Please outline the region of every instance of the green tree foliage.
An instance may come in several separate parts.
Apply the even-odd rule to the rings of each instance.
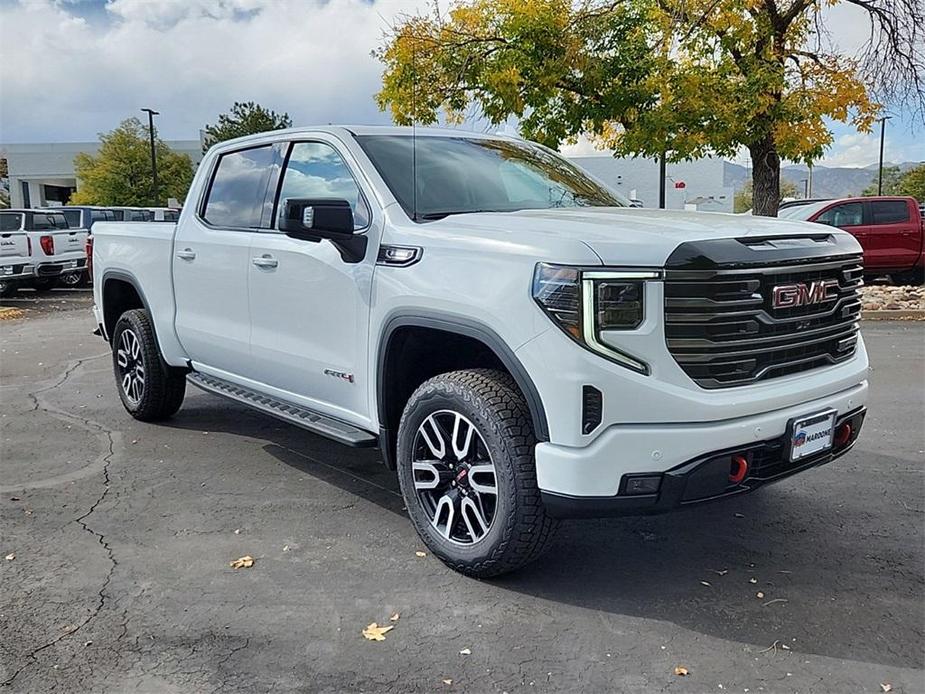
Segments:
[[[164,206],[168,198],[184,199],[191,183],[194,169],[189,155],[175,153],[160,139],[156,138],[156,153],[159,187],[158,201],[153,199],[153,182],[148,128],[136,118],[128,118],[111,132],[100,134],[100,146],[97,156],[79,153],[74,160],[78,189],[70,198],[70,204],[145,206]]]
[[[734,212],[737,213],[745,212],[753,208],[753,185],[752,181],[747,181],[740,190],[735,193],[734,200]],[[797,186],[793,182],[786,179],[781,179],[780,186],[780,199],[778,203],[787,198],[795,198],[799,197]]]
[[[213,125],[206,125],[205,134],[204,150],[216,143],[227,140],[252,134],[292,127],[292,121],[287,113],[278,114],[253,102],[235,102],[229,112],[218,116],[218,122]]]
[[[623,155],[656,156],[664,152],[672,162],[711,153],[733,157],[742,146],[749,150],[753,164],[756,214],[775,215],[780,197],[780,159],[809,162],[819,158],[833,139],[826,118],[853,123],[860,130],[869,130],[879,108],[866,84],[863,59],[839,54],[822,40],[826,6],[842,1],[865,7],[875,28],[892,21],[892,41],[881,42],[879,29],[871,34],[880,49],[879,67],[904,61],[921,64],[920,50],[903,53],[903,37],[922,31],[922,11],[916,0],[573,0],[458,0],[449,12],[407,16],[398,21],[377,53],[385,68],[378,104],[402,124],[460,120],[471,110],[496,125],[516,117],[523,135],[554,147],[583,135]],[[921,69],[909,72],[916,79]]]
[[[882,189],[883,195],[913,196],[920,202],[925,201],[925,164],[921,164],[902,173],[898,166],[885,167],[883,171],[883,184]],[[866,196],[874,196],[878,194],[878,179],[876,173],[873,182],[861,193]]]

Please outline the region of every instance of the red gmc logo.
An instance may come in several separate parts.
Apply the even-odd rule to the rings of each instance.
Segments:
[[[836,280],[819,280],[808,283],[800,283],[774,286],[772,293],[772,307],[776,309],[790,308],[821,303],[833,297],[833,290],[837,291],[839,285]]]

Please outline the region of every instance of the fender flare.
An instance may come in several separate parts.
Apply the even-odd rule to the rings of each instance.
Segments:
[[[478,340],[489,348],[513,377],[524,396],[531,416],[536,439],[540,442],[549,440],[548,422],[540,394],[527,371],[508,344],[491,327],[471,318],[431,311],[416,310],[407,312],[398,310],[387,316],[380,333],[377,349],[376,372],[376,404],[380,427],[380,447],[387,466],[394,467],[392,446],[389,441],[390,434],[385,425],[387,421],[385,395],[385,383],[386,363],[393,334],[400,328],[409,326],[429,328],[457,334]]]
[[[134,275],[127,271],[116,269],[108,269],[103,272],[100,285],[101,312],[103,317],[105,328],[105,288],[107,280],[114,279],[126,282],[133,287],[140,299],[146,311],[151,315],[151,310],[148,302],[140,283]]]

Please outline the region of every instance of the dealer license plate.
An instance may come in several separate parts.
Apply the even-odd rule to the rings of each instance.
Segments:
[[[803,418],[792,420],[789,428],[790,436],[790,461],[796,461],[831,449],[833,442],[835,418],[837,413],[833,409]]]

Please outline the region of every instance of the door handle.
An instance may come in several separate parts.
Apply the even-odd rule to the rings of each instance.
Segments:
[[[196,258],[196,253],[189,248],[176,252],[176,256],[181,259],[191,261]]]
[[[278,260],[269,255],[262,255],[264,256],[252,258],[252,263],[256,266],[262,268],[276,268],[278,265]]]

